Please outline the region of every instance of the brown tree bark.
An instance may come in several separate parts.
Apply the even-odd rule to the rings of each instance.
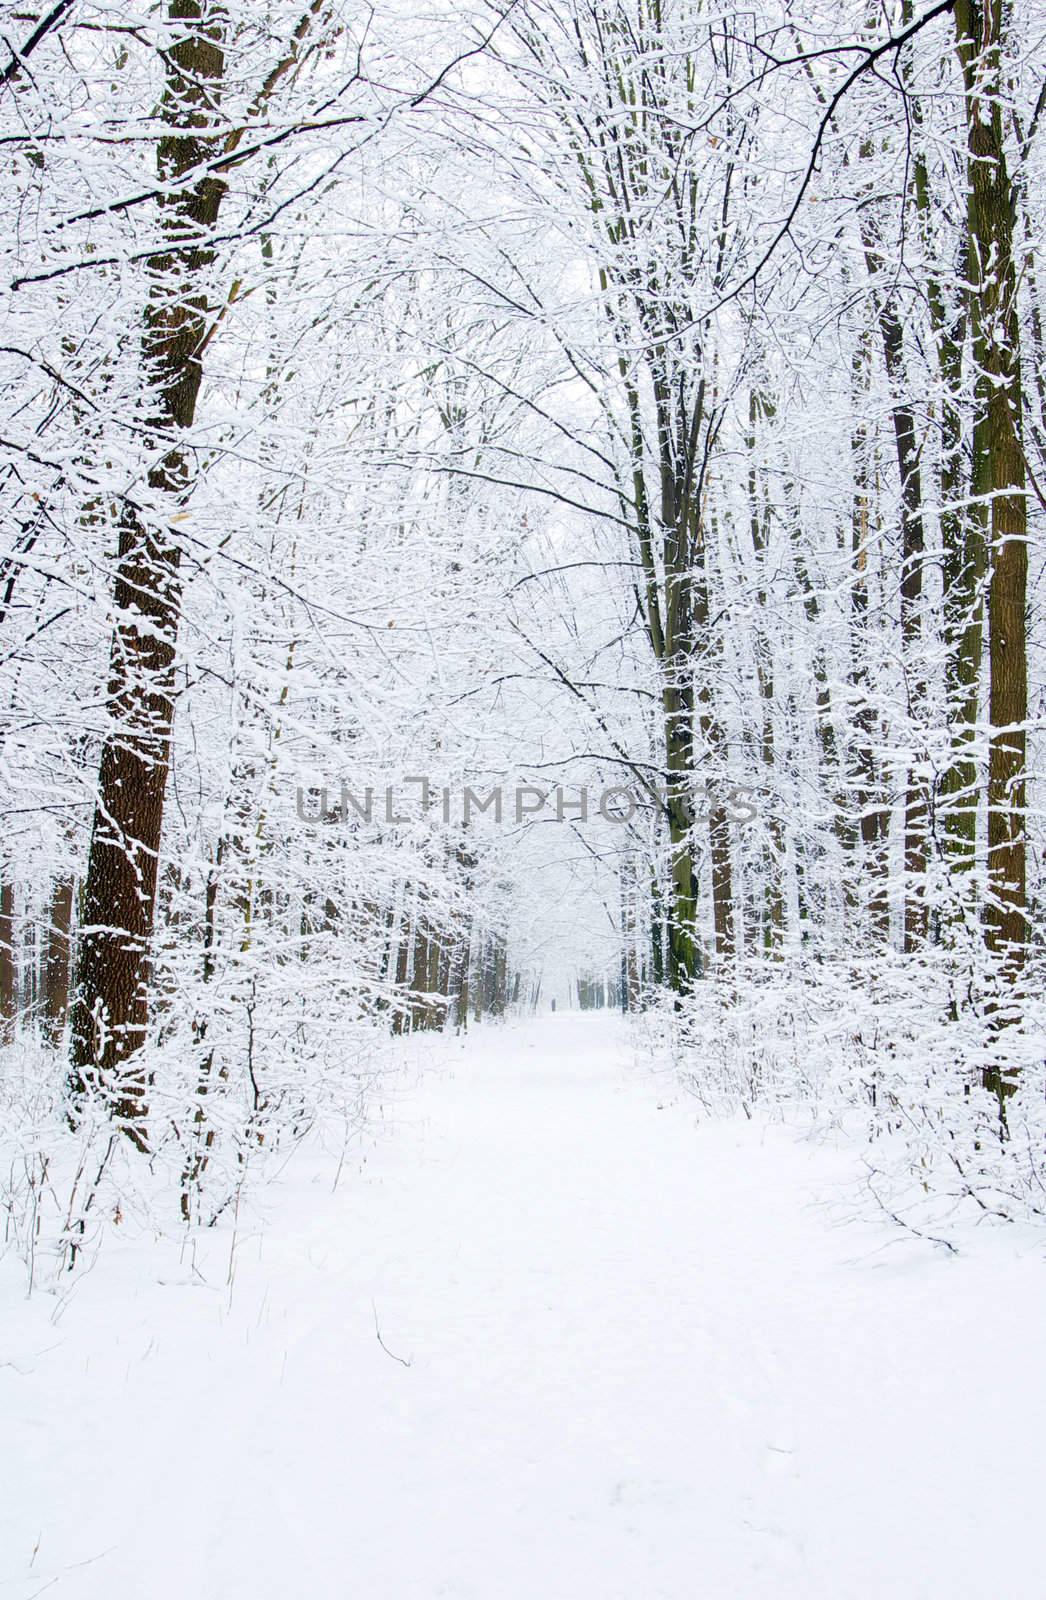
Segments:
[[[924,151],[917,138],[912,162],[913,196],[927,260],[926,293],[940,388],[938,501],[943,563],[943,633],[947,649],[945,676],[952,751],[950,763],[939,781],[937,805],[950,872],[967,874],[976,862],[978,785],[976,746],[984,622],[982,593],[986,569],[987,504],[981,501],[963,503],[967,496],[961,388],[969,314],[968,295],[953,290],[954,267],[934,260],[936,244],[932,222],[936,203]],[[972,432],[973,462],[983,459],[982,431],[975,420]],[[914,129],[921,131],[923,120],[919,98],[913,93],[910,102]],[[911,0],[905,0],[905,22],[911,21]],[[984,492],[983,484],[973,483],[974,497]]]
[[[52,1044],[60,1043],[64,1032],[68,1008],[71,960],[71,933],[74,898],[74,885],[71,878],[62,878],[55,883],[51,898],[47,926],[45,932],[43,971],[43,1031]]]
[[[957,0],[955,16],[959,54],[966,88],[969,249],[973,350],[977,371],[975,404],[980,462],[975,462],[975,481],[990,498],[989,663],[988,886],[986,937],[989,949],[1001,956],[1003,972],[1013,978],[1023,965],[1027,945],[1025,769],[1026,764],[1027,670],[1026,614],[1027,556],[1026,469],[1021,441],[1022,401],[1014,235],[1016,228],[1015,194],[1009,178],[1002,119],[1002,0]]]
[[[76,993],[73,1009],[71,1088],[76,1096],[91,1088],[107,1095],[112,1113],[137,1145],[146,1147],[146,1080],[139,1054],[147,1025],[149,964],[173,710],[174,662],[181,601],[180,548],[172,528],[152,524],[127,500],[120,513],[108,698],[111,731],[103,747],[86,877]],[[149,260],[152,287],[143,336],[143,365],[156,400],[150,426],[166,452],[147,477],[154,495],[180,505],[191,487],[191,470],[178,436],[193,423],[202,377],[202,353],[212,312],[202,278],[214,257],[210,241],[226,185],[211,175],[191,182],[188,177],[219,150],[220,142],[204,131],[213,121],[224,70],[222,11],[205,0],[170,0],[171,43],[165,54],[167,81],[160,114],[169,131],[159,142],[160,223],[167,247]]]

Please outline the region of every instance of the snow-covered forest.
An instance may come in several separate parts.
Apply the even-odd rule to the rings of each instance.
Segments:
[[[263,1596],[288,1594],[619,1600],[750,1597],[1037,1596],[1020,1499],[1046,1395],[1022,1328],[1039,1324],[1046,1187],[1046,266],[1046,14],[1038,0],[474,0],[47,0],[5,5],[0,36],[3,215],[0,351],[0,1284],[14,1320],[13,1393],[58,1326],[75,1329],[36,1401],[80,1471],[149,1339],[188,1342],[154,1382],[181,1396],[140,1471],[180,1480],[135,1536],[94,1488],[55,1546],[11,1510],[11,1594]],[[339,1546],[322,1449],[289,1522],[325,1533],[264,1556],[267,1480],[306,1471],[287,1417],[240,1455],[201,1471],[211,1538],[155,1582],[140,1569],[196,1506],[186,1484],[209,1447],[207,1415],[190,1420],[212,1289],[232,1328],[240,1248],[266,1237],[278,1263],[239,1291],[255,1312],[283,1294],[277,1344],[310,1294],[351,1332],[292,1383],[295,1406],[341,1408],[361,1524]],[[557,1407],[586,1485],[617,1437],[588,1427],[607,1407],[722,1429],[789,1475],[804,1423],[892,1373],[881,1405],[905,1412],[895,1452],[868,1395],[837,1448],[872,1450],[853,1495],[901,1534],[867,1566],[846,1516],[822,1518],[837,1462],[827,1438],[802,1491],[764,1505],[739,1455],[720,1481],[707,1453],[685,1491],[718,1508],[713,1565],[656,1428],[636,1448],[664,1469],[608,1472],[618,1511],[595,1513],[544,1433],[526,1441],[527,1370],[508,1357],[513,1337],[537,1349],[532,1405]],[[470,1269],[487,1331],[475,1394],[439,1389],[418,1441],[396,1406],[467,1301]],[[642,1361],[631,1409],[614,1385],[553,1383],[554,1332],[507,1312],[525,1280],[553,1306],[568,1277],[591,1297],[564,1332],[565,1363]],[[482,1436],[486,1385],[515,1385],[517,1459],[490,1490],[482,1456],[450,1452],[449,1521],[425,1486],[456,1423]],[[940,1559],[922,1559],[902,1453],[933,1475],[923,1429],[970,1467],[943,1473],[960,1508],[932,1518]],[[254,1430],[281,1372],[223,1357],[222,1428]],[[410,1351],[384,1316],[415,1222],[432,1280],[403,1307]],[[58,1493],[59,1465],[18,1432],[31,1518]],[[353,1263],[335,1302],[294,1264],[295,1249]],[[399,1470],[428,1555],[396,1554]],[[848,1288],[831,1274],[881,1251],[904,1269]],[[552,1518],[551,1542],[531,1584],[508,1563]],[[420,1161],[461,1163],[428,1193],[396,1142],[411,1137]],[[958,1324],[955,1382],[914,1403]],[[1009,1437],[977,1384],[999,1384],[1022,1421]],[[458,1555],[486,1491],[490,1549]],[[142,1449],[132,1430],[105,1443],[110,1473]],[[252,1515],[263,1531],[248,1560],[226,1524]],[[707,1379],[733,1395],[723,1415],[696,1406]],[[729,1520],[775,1528],[754,1555]],[[533,1527],[508,1508],[540,1476]],[[809,1319],[773,1320],[804,1282]],[[615,1545],[604,1513],[650,1545]],[[94,1358],[111,1408],[86,1397]],[[104,1367],[116,1326],[134,1345]],[[369,1483],[367,1429],[384,1439]],[[177,1283],[182,1310],[148,1297]]]

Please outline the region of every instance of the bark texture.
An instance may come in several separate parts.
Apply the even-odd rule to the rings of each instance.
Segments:
[[[149,522],[129,500],[120,509],[108,694],[110,731],[102,753],[86,878],[72,1032],[72,1090],[77,1097],[90,1088],[107,1096],[113,1113],[135,1143],[145,1147],[146,1081],[139,1055],[148,1019],[148,979],[173,710],[174,664],[181,604],[180,550],[174,529]],[[202,355],[212,312],[203,278],[214,256],[210,241],[226,189],[214,175],[193,176],[221,147],[211,129],[224,69],[222,12],[202,0],[170,0],[166,86],[160,114],[170,131],[158,144],[158,173],[164,187],[159,209],[166,248],[150,259],[151,290],[143,337],[143,363],[157,403],[150,425],[162,455],[147,477],[155,498],[169,498],[174,512],[191,488],[191,465],[178,436],[193,423],[202,377]]]

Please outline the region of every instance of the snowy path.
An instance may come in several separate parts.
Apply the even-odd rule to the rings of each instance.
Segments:
[[[330,1168],[292,1164],[265,1231],[239,1247],[231,1305],[217,1253],[212,1288],[150,1282],[143,1245],[103,1257],[54,1326],[45,1296],[12,1306],[0,1375],[0,1457],[7,1486],[0,1509],[0,1597],[70,1600],[630,1600],[1025,1600],[1044,1593],[1037,1522],[1046,1409],[1041,1353],[1046,1295],[1042,1252],[996,1232],[956,1261],[864,1225],[834,1229],[813,1202],[851,1173],[846,1158],[747,1123],[695,1126],[693,1104],[678,1096],[659,1110],[657,1085],[633,1066],[613,1020],[568,1017],[477,1035],[398,1106],[393,1129],[332,1195]]]

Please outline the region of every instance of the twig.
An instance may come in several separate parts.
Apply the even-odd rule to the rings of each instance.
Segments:
[[[375,1303],[372,1298],[371,1304],[377,1340],[383,1351],[392,1359],[407,1368],[411,1367],[413,1361],[401,1357],[392,1352],[386,1345],[382,1337]]]
[[[887,1217],[903,1230],[926,1242],[942,1246],[955,1256],[959,1254],[958,1247],[948,1239],[922,1231],[896,1214],[884,1201],[869,1177],[868,1188],[876,1202]]]

